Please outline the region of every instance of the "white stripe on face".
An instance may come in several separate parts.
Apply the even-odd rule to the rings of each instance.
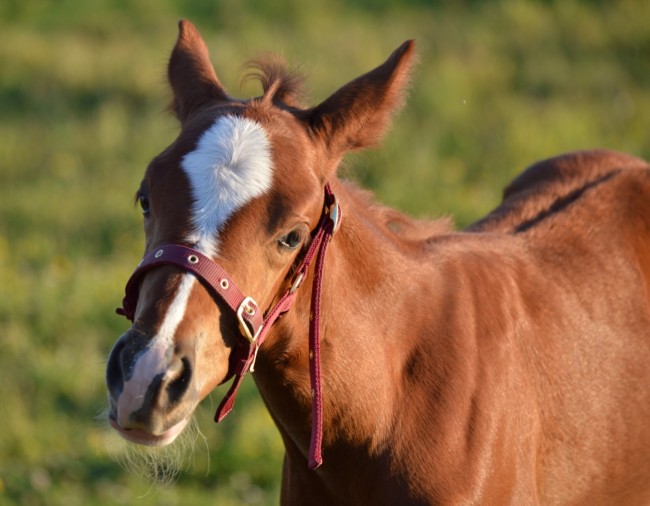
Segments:
[[[270,143],[264,130],[259,124],[249,119],[232,116],[223,116],[204,132],[198,142],[195,150],[187,154],[181,162],[181,166],[189,179],[194,200],[192,218],[194,230],[189,240],[206,254],[213,257],[217,255],[219,244],[218,234],[230,216],[254,198],[263,194],[270,189],[272,180],[272,167]]]
[[[171,360],[174,347],[173,338],[178,327],[184,316],[189,298],[196,279],[192,274],[184,274],[173,301],[168,308],[158,333],[136,362],[132,376],[124,385],[123,394],[118,398],[118,413],[126,417],[140,408],[153,378],[160,374],[164,374]],[[117,422],[127,423],[126,419]],[[123,395],[126,391],[129,395]]]

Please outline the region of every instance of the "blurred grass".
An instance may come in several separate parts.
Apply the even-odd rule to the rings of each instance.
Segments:
[[[239,88],[241,63],[263,51],[275,51],[300,64],[308,77],[313,102],[323,99],[340,85],[380,63],[403,40],[416,37],[421,57],[408,103],[381,150],[348,156],[343,173],[375,191],[380,200],[412,213],[432,217],[450,213],[462,227],[497,204],[502,186],[529,163],[568,150],[606,146],[650,159],[647,124],[650,107],[650,2],[506,1],[480,2],[335,0],[254,2],[250,0],[177,1],[173,0],[4,0],[0,5],[0,395],[0,505],[81,504],[233,505],[277,503],[282,456],[281,442],[250,380],[232,417],[219,427],[210,423],[217,395],[196,414],[207,443],[198,442],[193,461],[174,486],[154,490],[117,466],[107,454],[105,430],[93,420],[104,407],[103,369],[108,350],[127,324],[112,312],[120,301],[124,283],[142,253],[140,216],[130,202],[147,162],[173,140],[178,127],[163,110],[170,99],[163,76],[168,55],[175,39],[177,18],[188,17],[201,28],[223,82],[235,96],[257,95],[257,89]]]

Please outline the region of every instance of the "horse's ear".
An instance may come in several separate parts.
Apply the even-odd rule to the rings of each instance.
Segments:
[[[346,151],[374,145],[379,142],[390,125],[391,118],[402,104],[409,81],[410,71],[415,58],[415,41],[409,40],[404,43],[380,66],[345,85],[318,106],[308,112],[308,120],[312,129],[326,142],[330,150],[337,156]]]
[[[179,120],[183,122],[200,107],[210,102],[226,100],[227,95],[218,78],[210,61],[207,46],[198,31],[193,24],[185,20],[179,20],[179,36],[170,58],[168,66],[168,78],[174,93],[173,108]]]

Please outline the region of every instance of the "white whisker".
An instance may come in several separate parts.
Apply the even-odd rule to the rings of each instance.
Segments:
[[[159,485],[166,485],[174,483],[182,470],[188,470],[193,459],[197,439],[200,436],[205,440],[198,427],[198,423],[193,418],[184,430],[173,443],[160,447],[152,447],[139,445],[128,442],[121,438],[115,433],[111,431],[106,431],[105,446],[108,454],[126,470],[152,484],[152,486]]]

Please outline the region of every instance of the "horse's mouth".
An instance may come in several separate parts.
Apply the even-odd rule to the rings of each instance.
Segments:
[[[118,424],[112,412],[108,417],[110,426],[117,431],[120,436],[130,442],[146,446],[164,446],[172,443],[187,425],[189,418],[185,418],[167,430],[160,434],[152,434],[140,429],[125,429]]]

